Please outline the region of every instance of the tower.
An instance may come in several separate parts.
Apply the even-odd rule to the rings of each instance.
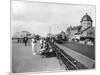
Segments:
[[[82,18],[80,22],[82,27],[81,30],[81,31],[84,30],[89,27],[92,27],[92,23],[93,21],[90,16],[86,13]]]
[[[92,20],[90,16],[86,13],[82,18],[80,22],[82,27],[81,26],[80,32],[81,30],[81,35],[85,37],[95,37],[95,29],[92,25],[93,20]]]

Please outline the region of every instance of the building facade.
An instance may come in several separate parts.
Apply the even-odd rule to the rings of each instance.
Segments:
[[[90,16],[86,13],[82,18],[80,22],[81,23],[81,27],[80,31],[82,36],[85,37],[90,37],[95,38],[95,27],[93,27],[92,23],[93,25],[93,21]]]

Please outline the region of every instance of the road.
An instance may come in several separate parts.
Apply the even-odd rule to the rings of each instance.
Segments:
[[[25,47],[24,44],[23,44],[12,42],[12,72],[14,73],[18,73],[33,72],[42,72],[51,71],[55,71],[64,70],[64,66],[60,66],[59,61],[56,57],[48,58],[42,58],[42,56],[38,55],[34,55],[33,57],[32,52],[32,47],[30,46]],[[36,48],[39,49],[40,48],[39,41],[36,45]]]

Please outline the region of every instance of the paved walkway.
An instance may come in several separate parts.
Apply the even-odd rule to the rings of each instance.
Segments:
[[[48,58],[43,58],[39,55],[34,55],[33,57],[32,52],[32,47],[30,46],[26,46],[26,48],[24,44],[12,43],[12,72],[16,73],[31,72],[38,72],[51,71],[55,71],[64,70],[64,67],[63,67],[59,65],[59,61],[56,57]],[[38,46],[40,44],[36,45]],[[36,47],[38,48],[40,47],[38,47]]]

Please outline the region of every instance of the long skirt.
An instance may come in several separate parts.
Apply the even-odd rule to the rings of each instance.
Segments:
[[[35,55],[36,55],[35,46],[34,42],[33,44],[32,42],[32,54]]]

